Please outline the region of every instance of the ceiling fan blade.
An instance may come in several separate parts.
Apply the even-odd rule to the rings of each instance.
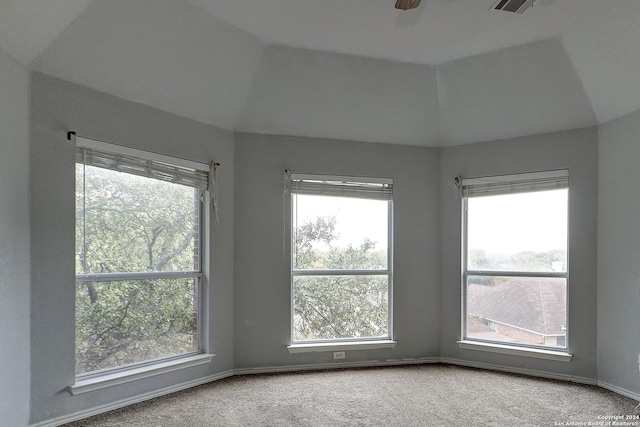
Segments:
[[[422,0],[397,0],[395,6],[396,9],[407,10],[411,9],[416,8],[418,7],[421,1]]]

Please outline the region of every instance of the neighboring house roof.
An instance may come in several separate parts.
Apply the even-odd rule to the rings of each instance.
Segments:
[[[565,333],[563,328],[566,324],[566,284],[565,279],[555,278],[508,278],[504,281],[493,285],[469,284],[467,291],[467,310],[469,314],[482,316],[489,319],[546,335],[559,334]]]
[[[467,322],[467,333],[471,333],[475,334],[480,333],[486,333],[495,332],[494,330],[484,323],[480,322],[480,321],[473,317],[469,316]]]
[[[483,339],[495,341],[508,342],[516,342],[517,340],[502,334],[492,329],[487,325],[483,323],[472,317],[468,317],[467,324],[467,335],[472,337],[476,339]]]

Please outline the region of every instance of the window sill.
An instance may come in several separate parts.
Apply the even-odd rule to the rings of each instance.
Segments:
[[[569,362],[573,355],[564,351],[549,350],[534,348],[526,348],[499,344],[473,341],[462,340],[458,342],[459,348],[463,349],[474,350],[512,355],[522,356],[556,361]]]
[[[390,340],[377,340],[375,341],[361,341],[339,342],[306,343],[298,343],[289,345],[288,348],[289,353],[329,352],[334,351],[363,350],[390,348],[394,348],[397,342]]]
[[[195,355],[145,366],[130,369],[113,373],[109,373],[95,377],[79,380],[74,384],[69,386],[69,390],[72,395],[77,395],[93,391],[150,377],[157,375],[208,363],[214,358],[215,354],[199,354]]]

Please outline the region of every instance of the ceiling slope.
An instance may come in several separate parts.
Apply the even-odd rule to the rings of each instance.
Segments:
[[[538,42],[450,62],[437,67],[439,100],[441,119],[441,135],[445,146],[509,138],[585,127],[595,125],[596,119],[572,63],[559,40],[555,39]]]
[[[111,0],[94,2],[86,9],[73,25],[69,26],[34,64],[36,70],[130,100],[135,101],[230,130],[235,128],[264,45],[254,37],[223,22],[214,16],[186,2],[177,0]]]
[[[636,0],[538,0],[533,9],[522,15],[487,10],[494,0],[424,0],[418,9],[408,12],[394,10],[392,0],[188,0],[4,0],[0,2],[0,47],[37,71],[228,130],[430,146],[462,144],[593,126],[640,109],[640,24],[640,3]]]
[[[607,7],[589,15],[590,17],[584,24],[565,34],[563,41],[566,50],[573,62],[598,121],[601,124],[640,109],[640,36],[640,1],[617,0],[605,2]]]
[[[240,129],[249,132],[317,137],[416,145],[439,145],[437,93],[435,83],[435,70],[432,66],[410,64],[301,49],[273,46],[265,50],[242,113]]]
[[[93,0],[1,0],[0,5],[0,49],[2,49],[27,66],[50,45],[52,40],[56,38]]]

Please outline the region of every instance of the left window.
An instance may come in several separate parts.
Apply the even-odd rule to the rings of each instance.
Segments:
[[[76,281],[75,342],[76,374],[90,373],[201,352],[202,338],[203,239],[206,223],[203,219],[206,207],[205,198],[208,182],[208,165],[191,164],[184,166],[188,162],[78,138],[76,152],[76,248],[75,259]]]

